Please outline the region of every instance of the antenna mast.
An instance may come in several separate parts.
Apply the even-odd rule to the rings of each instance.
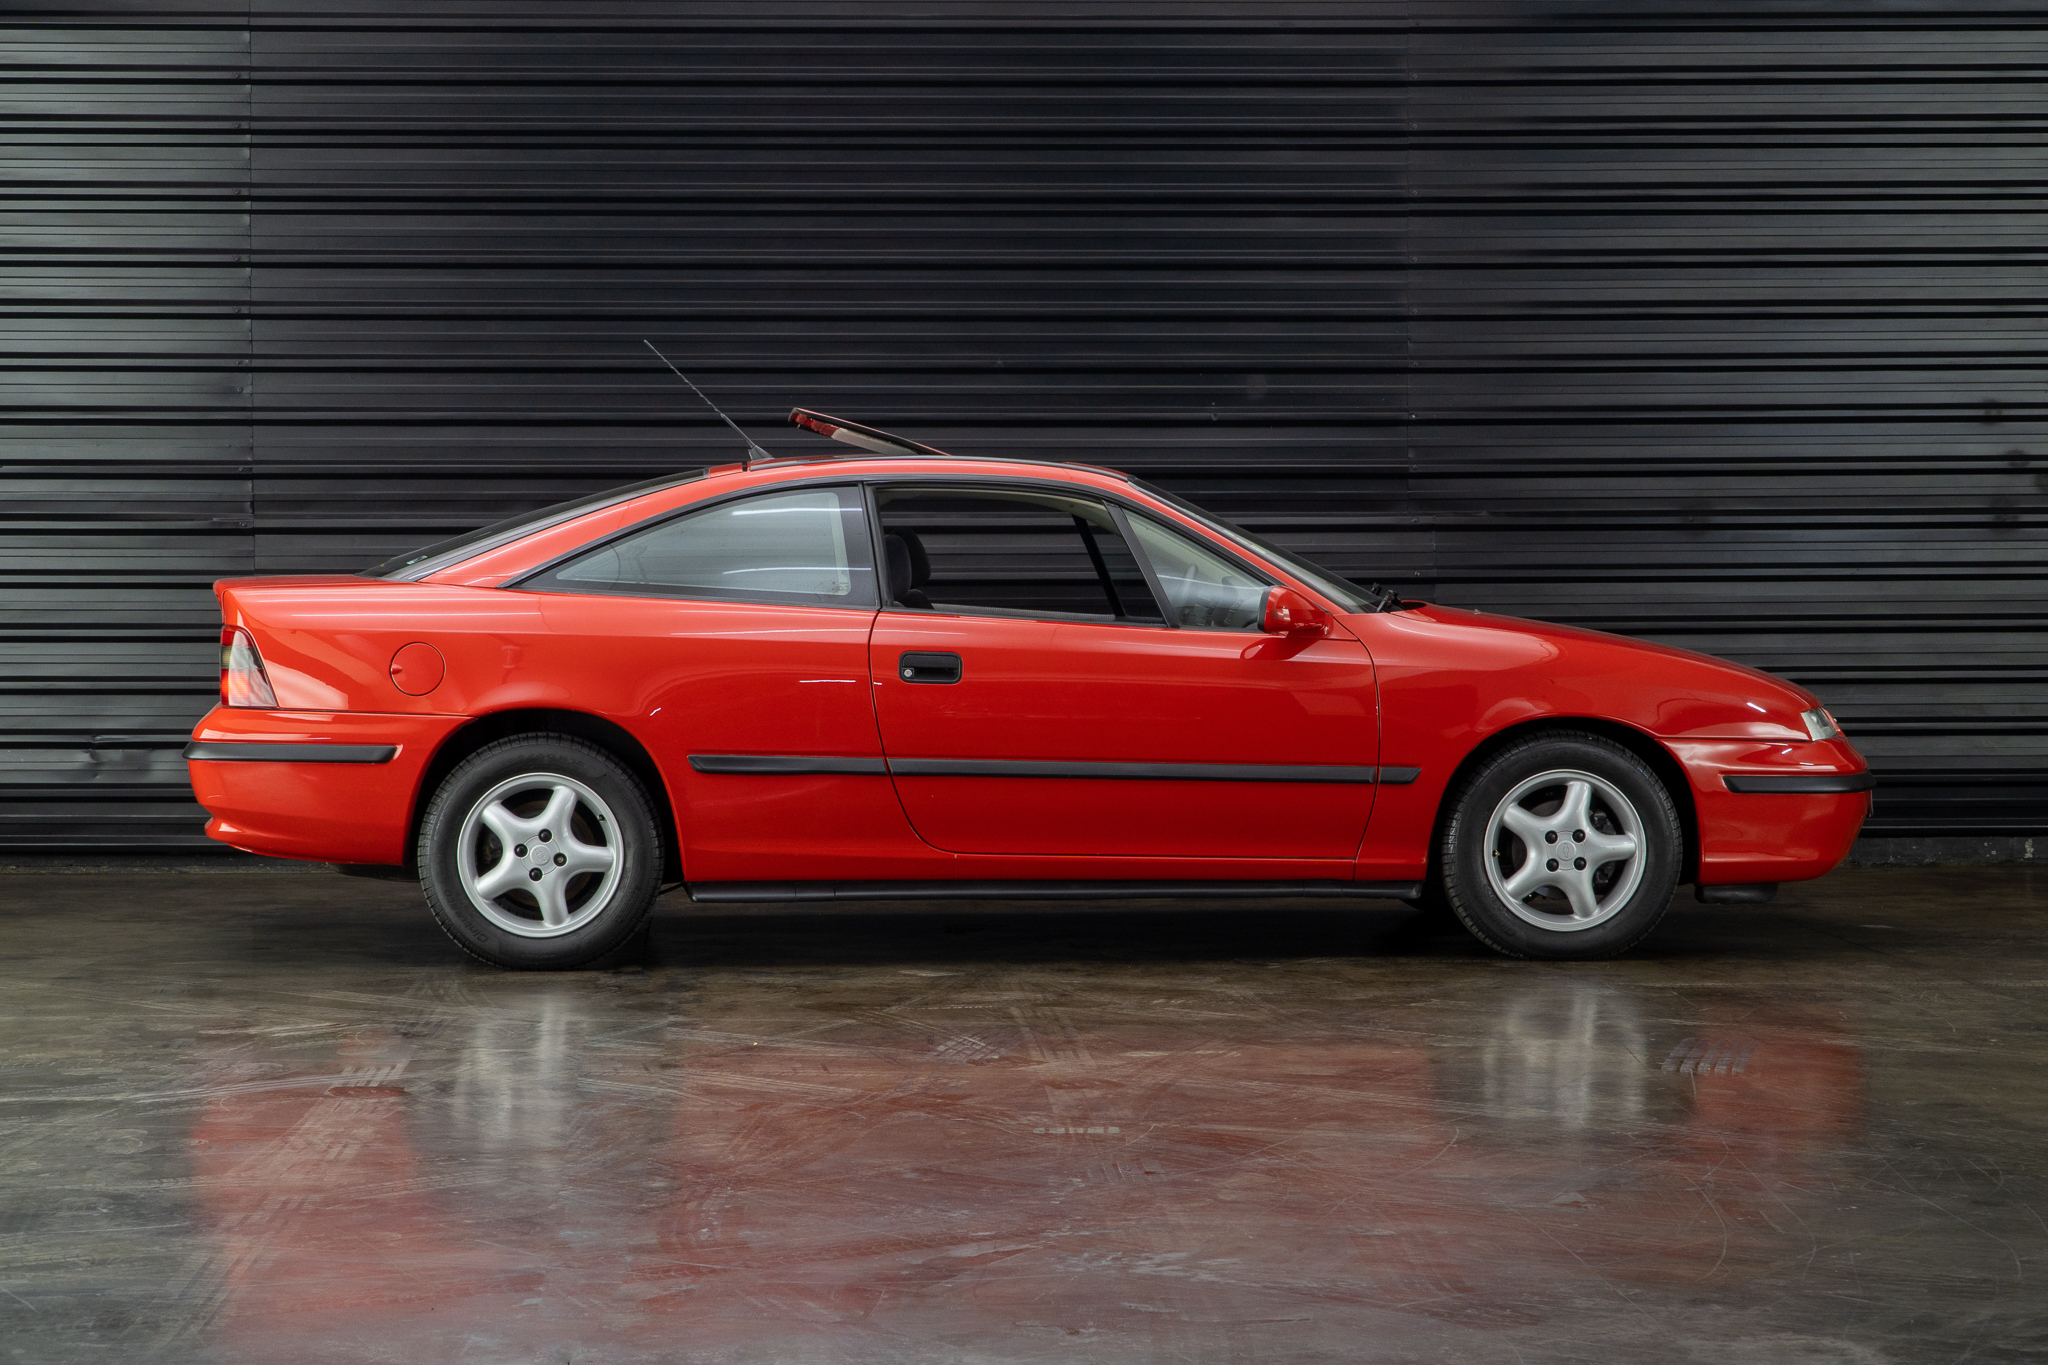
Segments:
[[[741,459],[743,470],[750,468],[752,458],[773,459],[772,455],[760,447],[728,416],[721,410],[649,340],[643,338],[643,343],[723,421],[745,442],[746,449]]]

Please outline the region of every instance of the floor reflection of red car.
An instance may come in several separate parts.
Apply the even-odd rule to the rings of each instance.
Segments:
[[[1524,956],[1599,956],[1626,950],[1651,930],[1681,880],[1712,901],[1763,900],[1776,882],[1820,876],[1844,855],[1868,807],[1868,769],[1811,694],[1766,674],[1670,648],[1410,601],[1348,581],[1126,476],[1097,468],[953,456],[802,410],[792,420],[869,452],[852,459],[778,459],[693,472],[534,513],[351,575],[223,581],[222,704],[199,724],[186,756],[214,838],[264,854],[416,870],[437,919],[471,953],[506,966],[571,966],[610,951],[639,930],[661,885],[685,880],[696,900],[1023,895],[1327,894],[1439,901],[1495,949]]]
[[[1844,1230],[1843,1191],[1868,1188],[1864,1049],[1831,1008],[1738,1005],[1694,1019],[1670,1054],[1669,994],[1536,975],[1491,993],[1444,1046],[1373,1036],[1372,1009],[1294,1010],[1199,967],[1123,964],[1166,993],[1147,1018],[1127,993],[1098,1008],[1045,975],[988,962],[896,1009],[817,1007],[730,973],[707,973],[689,1014],[618,1047],[620,1012],[585,993],[532,994],[461,1021],[452,1003],[430,1042],[360,1026],[332,1041],[217,1039],[190,1137],[191,1222],[203,1234],[177,1281],[189,1347],[207,1361],[863,1359],[862,1346],[1003,1339],[1017,1360],[1205,1358],[1220,1335],[1260,1342],[1262,1359],[1350,1359],[1367,1339],[1384,1355],[1514,1359],[1444,1331],[1588,1331],[1588,1303],[1606,1299],[1664,1322],[1692,1302],[1755,1303],[1794,1280],[1832,1304],[1873,1276],[1904,1273]],[[1927,1218],[1958,1230],[1942,1247],[1943,1283],[1975,1292],[2009,1274],[2004,1245],[1928,1204]],[[1362,979],[1316,969],[1292,979],[1324,990]],[[1741,1069],[1680,1065],[1703,1054],[1746,1058]]]

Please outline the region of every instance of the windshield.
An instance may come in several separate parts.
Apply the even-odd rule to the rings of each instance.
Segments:
[[[699,468],[597,493],[519,514],[394,557],[360,572],[358,576],[412,581],[553,524],[652,492],[703,478],[707,471]]]
[[[1132,485],[1183,512],[1241,547],[1276,562],[1349,612],[1364,613],[1390,610],[1399,603],[1398,594],[1379,587],[1365,588],[1230,522],[1178,496],[1134,479]]]

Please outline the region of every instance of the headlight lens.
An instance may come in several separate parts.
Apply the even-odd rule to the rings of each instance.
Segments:
[[[1831,715],[1825,708],[1815,708],[1801,713],[1801,718],[1811,738],[1816,741],[1836,739],[1841,737],[1841,731]]]

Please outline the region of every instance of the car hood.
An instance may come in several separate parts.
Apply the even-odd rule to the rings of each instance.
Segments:
[[[1405,631],[1417,631],[1450,642],[1476,666],[1523,678],[1529,694],[1584,697],[1592,713],[1618,714],[1619,710],[1639,711],[1634,722],[1656,734],[1807,740],[1799,713],[1821,704],[1807,689],[1758,669],[1685,649],[1577,627],[1432,604],[1421,604],[1378,619],[1403,621]]]

